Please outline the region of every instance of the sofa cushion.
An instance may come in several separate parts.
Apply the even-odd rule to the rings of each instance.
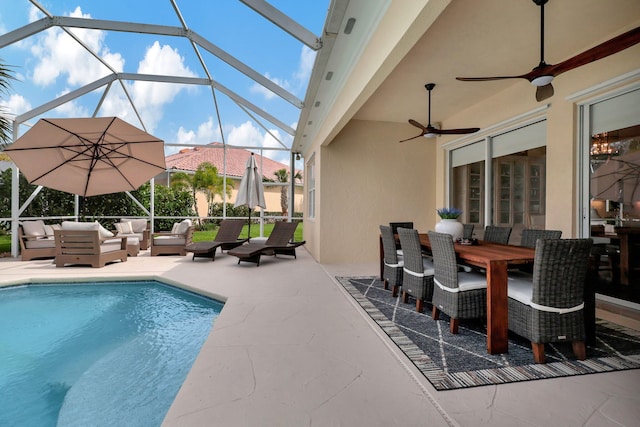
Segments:
[[[182,237],[166,236],[155,236],[153,240],[153,245],[160,246],[177,246],[186,244],[186,239]]]
[[[43,237],[36,239],[27,239],[25,242],[25,247],[28,249],[55,248],[55,239],[52,237]]]
[[[44,226],[46,226],[42,220],[34,220],[32,221],[25,221],[21,224],[25,235],[34,236],[45,236],[46,234]]]
[[[67,221],[63,221],[61,224],[62,230],[99,230],[99,223],[95,222],[83,222]]]

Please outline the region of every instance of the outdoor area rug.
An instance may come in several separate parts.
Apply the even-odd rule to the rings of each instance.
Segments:
[[[640,332],[597,319],[596,346],[587,346],[587,360],[579,361],[574,358],[570,343],[554,343],[545,345],[547,364],[534,364],[530,342],[514,334],[509,333],[509,350],[507,354],[491,355],[486,351],[486,325],[481,321],[461,321],[458,336],[450,333],[448,316],[441,314],[439,322],[431,318],[430,305],[426,304],[424,313],[415,312],[415,300],[410,298],[407,304],[402,303],[401,297],[393,298],[390,290],[385,290],[381,279],[373,277],[335,277],[339,282],[426,377],[438,391],[488,385],[640,368]]]

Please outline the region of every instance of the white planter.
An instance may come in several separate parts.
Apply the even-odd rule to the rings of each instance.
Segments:
[[[441,219],[440,222],[436,223],[435,228],[435,232],[450,234],[455,241],[463,236],[463,224],[456,219]]]

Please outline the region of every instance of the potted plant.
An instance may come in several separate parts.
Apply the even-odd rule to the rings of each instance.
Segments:
[[[455,208],[442,208],[436,210],[441,220],[435,225],[435,232],[450,234],[455,242],[463,236],[463,224],[458,221],[458,217],[462,214],[462,210]]]

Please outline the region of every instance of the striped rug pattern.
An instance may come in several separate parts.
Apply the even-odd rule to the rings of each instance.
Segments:
[[[425,305],[425,313],[415,312],[415,300],[410,299],[408,304],[402,304],[400,297],[393,298],[390,290],[384,290],[382,281],[374,277],[335,277],[338,281],[354,299],[439,391],[498,384],[640,368],[640,332],[598,319],[595,346],[587,346],[587,359],[583,361],[574,360],[570,343],[546,344],[547,364],[534,364],[530,343],[522,338],[509,333],[509,353],[501,355],[491,355],[486,352],[486,327],[481,321],[461,321],[459,335],[452,335],[449,331],[449,318],[442,314],[439,321],[431,320],[429,304]]]

